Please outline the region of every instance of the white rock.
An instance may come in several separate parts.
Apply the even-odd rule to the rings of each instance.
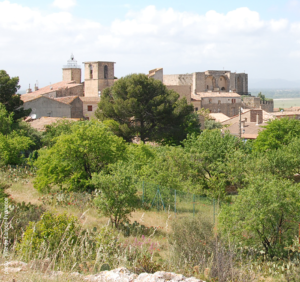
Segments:
[[[10,262],[5,262],[5,263],[0,265],[0,266],[9,267],[15,268],[18,267],[25,268],[27,265],[27,263],[20,261],[8,261]]]

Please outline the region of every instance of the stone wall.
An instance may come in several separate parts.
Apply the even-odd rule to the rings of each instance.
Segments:
[[[78,84],[78,85],[70,87],[64,87],[54,92],[56,92],[55,97],[60,98],[58,97],[75,96],[83,96],[83,91],[84,87],[83,84]],[[51,95],[46,95],[49,97],[53,97],[53,94],[52,96],[50,92],[49,94]]]
[[[83,118],[83,104],[82,100],[78,97],[75,99],[70,103],[71,107],[71,118]]]
[[[274,112],[274,104],[273,100],[271,101],[260,101],[260,105],[261,109],[262,109],[268,112]]]
[[[71,105],[63,103],[56,101],[53,99],[41,96],[41,97],[35,99],[24,103],[23,107],[25,110],[30,108],[32,110],[31,114],[35,114],[36,118],[40,118],[44,116],[57,117],[62,117],[71,118]]]
[[[98,97],[80,97],[81,100],[83,104],[83,116],[90,119],[95,117],[95,111],[96,111],[98,107],[98,103],[100,102],[100,98]],[[88,110],[88,106],[92,106],[92,111],[90,111]]]
[[[163,75],[163,83],[166,85],[192,85],[193,81],[193,75],[191,74],[177,74],[173,75]]]
[[[149,78],[154,78],[152,79],[160,80],[163,84],[163,68],[158,68],[156,69],[150,70],[149,73]]]
[[[258,117],[258,122],[259,124],[263,123],[263,114],[262,110],[258,109],[259,110],[251,109],[250,112],[250,122],[257,122],[257,115]]]
[[[74,81],[79,84],[81,83],[81,69],[79,68],[63,68],[63,81]]]
[[[232,117],[239,114],[239,107],[241,107],[241,103],[235,103],[233,104],[209,104],[203,105],[203,108],[208,109],[209,109],[211,113],[222,113],[228,116],[228,117]]]
[[[184,97],[186,98],[188,103],[190,104],[191,102],[191,86],[189,85],[168,85],[170,86],[165,86],[169,89],[171,89],[175,91],[180,95],[180,99]]]

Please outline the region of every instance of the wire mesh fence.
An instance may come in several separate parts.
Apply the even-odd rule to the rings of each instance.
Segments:
[[[150,183],[142,182],[140,190],[141,197],[143,206],[144,206],[150,209],[155,209],[159,211],[166,211],[173,212],[177,215],[185,214],[186,215],[191,215],[195,216],[196,214],[200,213],[211,219],[214,224],[216,220],[216,215],[219,210],[219,205],[216,200],[212,199],[211,198],[177,190]]]

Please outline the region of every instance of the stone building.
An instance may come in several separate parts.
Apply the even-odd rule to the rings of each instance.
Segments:
[[[114,62],[94,61],[96,62],[85,62],[84,65],[85,73],[84,78],[84,82],[81,82],[81,67],[77,63],[72,54],[67,64],[63,66],[62,73],[63,81],[39,89],[35,86],[34,92],[29,88],[26,94],[20,95],[24,103],[23,107],[27,109],[31,108],[34,109],[31,114],[38,118],[42,116],[77,118],[89,118],[93,117],[98,105],[100,101],[100,94],[105,88],[113,85],[115,79],[114,72]]]
[[[230,117],[238,114],[239,107],[242,107],[242,102],[241,95],[248,95],[248,75],[244,73],[233,73],[229,71],[220,71],[210,70],[203,72],[197,72],[189,74],[184,74],[164,75],[162,67],[149,71],[149,77],[162,81],[168,89],[172,89],[180,94],[180,98],[186,97],[188,103],[192,103],[196,111],[202,108],[208,109],[213,113],[222,113]]]
[[[34,119],[38,119],[45,116],[47,117],[78,118],[83,118],[83,104],[81,100],[80,100],[78,96],[71,96],[67,97],[53,98],[46,96],[35,96],[37,97],[32,97],[25,100],[23,106],[24,109],[32,109],[31,115]]]
[[[274,110],[274,104],[273,100],[268,100],[266,101],[262,100],[258,97],[254,97],[248,96],[250,97],[243,97],[242,106],[243,108],[247,109],[256,108],[260,108],[265,111],[268,112],[273,112]]]
[[[114,66],[115,62],[93,61],[95,62],[84,62],[85,77],[84,90],[84,96],[87,97],[100,97],[101,93],[105,88],[110,87],[114,84]]]

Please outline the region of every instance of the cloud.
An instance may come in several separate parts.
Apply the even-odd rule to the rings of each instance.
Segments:
[[[76,5],[76,0],[56,0],[51,4],[55,7],[62,9],[68,9]]]
[[[139,11],[131,10],[124,19],[117,19],[104,25],[100,22],[76,17],[69,11],[62,11],[55,13],[31,9],[22,5],[0,0],[0,52],[6,56],[0,56],[0,67],[6,69],[14,75],[20,75],[21,83],[24,87],[38,79],[41,86],[61,80],[61,68],[68,58],[71,52],[81,61],[97,60],[116,61],[116,75],[120,76],[135,72],[145,72],[156,67],[164,67],[165,73],[183,73],[213,69],[229,69],[233,71],[248,71],[250,80],[253,77],[286,75],[290,72],[294,77],[298,73],[299,57],[300,22],[291,22],[286,19],[263,20],[259,13],[246,7],[242,7],[226,13],[219,13],[212,10],[202,14],[177,11],[171,8],[167,9],[157,9],[153,4]],[[288,63],[288,71],[283,70]]]

